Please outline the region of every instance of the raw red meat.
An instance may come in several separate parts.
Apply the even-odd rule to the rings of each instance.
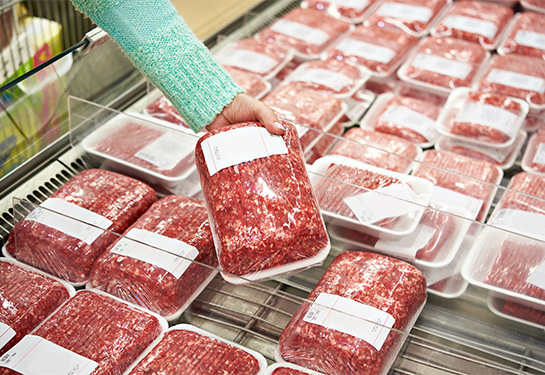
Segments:
[[[299,139],[304,150],[322,133],[319,131],[328,131],[328,128],[334,125],[332,122],[342,111],[342,101],[334,96],[316,91],[301,88],[294,84],[290,83],[277,88],[263,99],[263,102],[275,111],[280,118],[294,123],[310,127]]]
[[[448,4],[448,0],[394,0],[390,1],[385,1],[373,14],[369,19],[365,21],[365,24],[390,24],[400,28],[407,32],[415,34],[419,36],[426,34],[432,22],[438,14]],[[392,13],[393,9],[401,6],[405,7],[401,10]],[[408,6],[411,8],[404,8]]]
[[[280,44],[285,46],[294,48],[298,52],[307,56],[315,56],[320,53],[329,45],[343,34],[349,30],[349,23],[334,18],[321,11],[314,9],[304,9],[299,7],[291,11],[270,26],[258,33],[255,37],[258,39]],[[292,28],[296,30],[294,34]]]
[[[510,154],[507,155],[506,159],[499,161],[479,151],[480,146],[477,145],[475,148],[471,147],[471,148],[464,145],[462,141],[459,143],[454,143],[449,146],[445,147],[445,151],[461,155],[480,160],[486,161],[493,164],[498,165],[502,165],[508,159]]]
[[[417,99],[427,102],[431,105],[439,106],[442,107],[446,102],[449,96],[435,94],[428,91],[422,90],[412,87],[408,86],[404,83],[400,83],[397,87],[398,88],[397,93],[400,95]]]
[[[545,59],[545,45],[542,38],[545,38],[545,15],[532,12],[520,12],[517,16],[514,26],[498,49],[499,52],[504,55],[511,54],[530,56]]]
[[[310,7],[315,8],[319,10],[327,10],[331,13],[348,19],[353,22],[360,19],[364,14],[377,0],[360,0],[361,7],[352,7],[344,5],[342,1],[341,2],[333,0],[304,0],[301,5],[304,7]]]
[[[98,367],[90,374],[94,375],[121,375],[137,357],[161,333],[163,328],[156,317],[110,298],[90,291],[80,291],[42,324],[39,328],[31,333],[98,363]],[[20,373],[4,368],[0,368],[0,375],[16,375]]]
[[[486,70],[479,84],[479,90],[490,91],[505,95],[523,99],[534,105],[541,105],[545,104],[545,60],[533,57],[512,55],[500,56],[502,55],[495,55]]]
[[[396,90],[399,83],[397,76],[392,79],[387,79],[386,81],[382,80],[375,80],[371,79],[366,82],[363,87],[368,90],[369,90],[378,95],[379,94],[385,93]]]
[[[279,367],[281,368],[277,368],[270,374],[273,375],[308,375],[309,373],[310,372],[301,371],[299,370],[286,367]]]
[[[152,311],[164,316],[172,315],[179,310],[212,272],[212,269],[193,262],[180,277],[156,265],[111,251],[119,241],[115,241],[97,260],[93,268],[88,286],[102,290],[115,296],[145,307]],[[166,237],[176,239],[194,247],[198,250],[198,256],[193,260],[215,267],[217,266],[212,234],[209,226],[207,212],[203,201],[174,195],[168,195],[155,203],[132,225],[123,233],[126,237],[131,230],[137,228],[159,234]]]
[[[501,312],[507,315],[527,321],[537,324],[545,326],[545,311],[540,310],[533,308],[511,301],[505,301],[505,302],[501,309]]]
[[[545,128],[541,128],[538,132],[535,139],[535,151],[533,156],[532,157],[532,162],[530,166],[533,169],[539,172],[541,172],[545,173],[545,163],[538,163],[533,161],[535,157],[535,153],[537,152],[539,147],[541,144],[545,144]]]
[[[456,154],[434,150],[428,150],[424,152],[423,163],[419,165],[413,175],[430,180],[434,185],[482,200],[485,202],[482,206],[477,218],[479,220],[484,220],[488,209],[486,202],[491,199],[496,189],[495,184],[499,183],[501,177],[501,173],[496,166],[485,161],[479,160]]]
[[[253,97],[260,98],[264,96],[270,88],[265,81],[261,78],[255,75],[236,68],[230,67],[225,67],[225,69],[232,77],[237,84],[242,87],[245,93]]]
[[[543,4],[542,0],[520,0],[522,5],[525,6],[530,6],[535,8],[539,8],[542,12],[545,12],[545,4]]]
[[[112,223],[109,228],[89,245],[81,240],[45,225],[34,221],[22,220],[17,223],[10,234],[7,251],[19,260],[57,276],[75,283],[83,282],[87,280],[93,264],[97,257],[118,237],[115,233],[121,233],[139,217],[157,198],[156,193],[147,185],[135,179],[105,170],[93,169],[81,172],[71,179],[56,192],[50,198],[58,198],[88,210],[109,219]]]
[[[156,118],[178,125],[189,128],[185,121],[171,103],[165,96],[162,96],[159,98],[145,108],[146,113]]]
[[[130,371],[129,375],[168,374],[201,375],[253,375],[258,373],[260,369],[258,361],[254,356],[242,349],[191,330],[174,328],[166,332],[158,344]]]
[[[488,143],[499,144],[508,142],[518,134],[518,128],[514,128],[510,131],[515,135],[513,137],[509,134],[499,129],[478,123],[457,121],[455,115],[451,121],[449,131],[450,133]],[[489,105],[513,113],[519,118],[525,116],[524,112],[520,104],[512,99],[503,95],[486,92],[470,91],[463,103],[476,103],[484,105]],[[495,122],[501,122],[498,117]],[[518,125],[518,121],[512,126]]]
[[[410,328],[411,322],[416,316],[426,300],[426,280],[418,269],[404,262],[377,254],[350,251],[339,254],[334,260],[307,299],[313,302],[323,293],[340,296],[370,306],[388,313],[395,319],[393,329],[404,330]],[[386,372],[384,367],[391,364],[390,360],[397,355],[397,350],[406,337],[398,332],[390,331],[382,347],[378,350],[366,341],[351,334],[303,320],[313,305],[305,301],[282,332],[279,342],[279,353],[283,359],[307,368],[332,375],[375,374]]]
[[[524,172],[520,172],[513,176],[510,181],[508,187],[510,190],[506,190],[505,193],[498,204],[498,208],[504,209],[508,208],[537,213],[545,215],[545,177],[539,176]]]
[[[392,106],[408,108],[413,111],[421,114],[433,121],[436,121],[439,116],[441,109],[437,106],[425,101],[409,97],[399,96],[395,96],[389,100],[381,114],[381,115],[388,111]],[[426,137],[422,134],[431,133],[429,131],[421,133],[411,128],[405,127],[393,122],[384,120],[383,117],[379,117],[374,125],[374,129],[377,131],[397,136],[408,140],[420,144],[429,142],[433,140]],[[414,127],[425,126],[425,124],[413,124]]]
[[[332,155],[340,155],[352,158],[379,167],[398,172],[405,173],[412,164],[414,159],[418,156],[420,150],[418,146],[411,142],[398,137],[386,134],[360,128],[350,128],[342,137],[346,139],[340,140],[328,153]]]
[[[339,120],[326,134],[325,133],[311,150],[305,154],[305,159],[308,164],[312,164],[319,158],[325,155],[328,151],[338,139],[338,136],[341,136],[344,131],[344,127]]]
[[[197,166],[214,236],[219,263],[223,270],[239,276],[253,274],[271,268],[313,257],[330,244],[321,214],[310,183],[296,129],[290,123],[284,123],[287,130],[282,137],[289,153],[260,158],[222,169],[210,176],[201,146],[203,141],[221,133],[245,127],[263,127],[258,123],[242,123],[208,133],[200,139],[196,149]]]
[[[418,42],[418,38],[410,35],[394,27],[387,25],[381,26],[373,24],[374,25],[360,25],[347,36],[338,41],[327,54],[327,58],[334,58],[339,60],[343,60],[355,65],[362,66],[371,71],[383,75],[389,75],[400,63],[405,58],[407,54]]]
[[[479,43],[485,47],[494,48],[498,40],[507,24],[513,16],[514,12],[510,7],[502,5],[477,1],[463,1],[455,2],[431,33],[435,36],[448,37]]]
[[[484,48],[477,44],[461,40],[450,38],[443,38],[427,37],[419,46],[413,58],[407,62],[406,75],[408,79],[437,86],[448,89],[453,89],[457,87],[470,87],[481,65],[486,61],[488,54]],[[437,62],[429,59],[439,59]]]
[[[6,261],[0,261],[0,307],[0,323],[6,324],[15,331],[15,335],[7,344],[0,348],[0,357],[32,330],[65,301],[69,299],[69,293],[66,287],[59,282],[49,278],[27,270]]]
[[[275,77],[276,80],[280,81],[284,81],[287,76],[293,72],[300,64],[301,66],[301,62],[295,60],[291,60],[284,68],[279,71]]]

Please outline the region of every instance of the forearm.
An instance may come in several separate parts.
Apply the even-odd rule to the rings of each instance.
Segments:
[[[76,7],[91,18],[96,24],[102,28],[118,43],[135,66],[154,84],[160,89],[195,131],[199,131],[211,122],[242,90],[211,56],[209,50],[198,40],[179,15],[169,0],[71,0]]]

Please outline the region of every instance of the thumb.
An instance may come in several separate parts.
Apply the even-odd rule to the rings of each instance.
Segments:
[[[256,100],[253,104],[253,109],[254,115],[258,121],[260,121],[270,133],[277,135],[284,135],[284,128],[282,124],[274,112],[266,105],[260,101]]]

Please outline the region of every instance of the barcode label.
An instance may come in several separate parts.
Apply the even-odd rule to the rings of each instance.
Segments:
[[[430,8],[425,7],[399,3],[391,2],[387,2],[381,6],[378,12],[378,15],[384,17],[398,18],[400,19],[417,21],[421,22],[426,23],[432,18],[433,12]]]
[[[4,347],[14,336],[15,338],[16,332],[11,327],[4,323],[0,322],[0,349]]]
[[[278,61],[266,55],[248,50],[240,49],[236,49],[220,57],[219,62],[223,65],[231,66],[257,73],[264,74],[274,69],[279,63]]]
[[[515,37],[515,41],[520,45],[534,48],[542,50],[545,50],[545,34],[531,31],[519,30]]]
[[[353,80],[348,77],[339,73],[324,69],[307,69],[295,73],[291,78],[290,76],[290,81],[309,82],[318,84],[329,88],[339,93],[343,88],[349,88]]]
[[[518,129],[516,125],[519,119],[517,115],[509,111],[492,105],[472,102],[468,102],[463,104],[461,108],[456,115],[455,120],[456,122],[480,124],[491,128],[499,130],[505,134],[510,138],[514,138],[516,136]]]
[[[331,37],[325,32],[321,30],[299,23],[287,20],[279,20],[273,24],[271,28],[272,31],[286,35],[294,38],[300,40],[319,46],[325,44]]]
[[[533,158],[532,162],[538,164],[545,164],[545,143],[540,143]]]
[[[466,79],[473,69],[471,65],[467,63],[456,61],[438,56],[420,53],[415,56],[411,64],[411,65],[416,68],[451,77],[454,77],[462,80]]]
[[[545,241],[545,234],[543,230],[545,227],[545,215],[533,212],[524,211],[515,209],[501,209],[491,218],[490,223],[492,225],[535,238]]]
[[[338,44],[335,48],[340,51],[349,55],[357,56],[367,60],[375,61],[386,64],[390,62],[396,55],[396,52],[392,49],[361,41],[353,39],[345,39]]]
[[[343,7],[350,8],[360,12],[366,8],[369,4],[369,0],[328,0],[329,2],[338,6]]]
[[[493,23],[489,21],[479,19],[470,17],[458,15],[453,15],[446,18],[442,23],[447,27],[452,28],[467,32],[484,36],[490,39],[494,38],[498,30],[497,26]]]
[[[524,90],[537,92],[541,94],[545,93],[545,79],[540,78],[529,75],[514,72],[501,69],[493,69],[487,74],[486,80],[489,82],[495,83],[515,88]]]
[[[436,124],[433,120],[421,113],[406,107],[394,105],[388,107],[380,117],[378,121],[390,122],[400,127],[410,129],[418,133],[424,137],[429,141],[435,139],[437,135]]]
[[[189,156],[194,150],[197,140],[197,138],[187,135],[179,135],[172,132],[164,134],[140,150],[134,156],[165,170],[171,170],[185,158]]]
[[[452,190],[436,186],[433,194],[430,203],[437,204],[441,206],[452,207],[459,207],[464,209],[468,211],[468,215],[461,215],[474,221],[478,216],[484,201],[467,195],[462,194]]]

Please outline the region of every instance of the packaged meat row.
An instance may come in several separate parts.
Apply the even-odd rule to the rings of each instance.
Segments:
[[[545,127],[544,127],[531,137],[528,144],[526,149],[521,163],[522,169],[530,173],[537,174],[541,176],[545,175]]]

